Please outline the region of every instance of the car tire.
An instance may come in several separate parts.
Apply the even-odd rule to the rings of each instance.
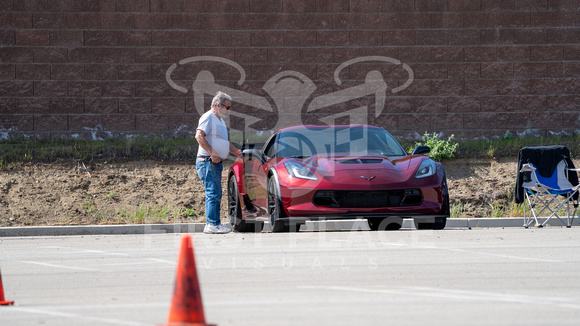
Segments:
[[[402,226],[402,219],[398,218],[397,219],[388,217],[384,217],[380,218],[368,218],[367,220],[370,230],[375,231],[390,231],[399,230]]]
[[[243,220],[242,216],[240,200],[238,186],[236,178],[233,174],[228,181],[228,213],[229,221],[235,231],[244,233],[249,232],[261,232],[263,227],[263,223]]]
[[[416,229],[421,230],[441,230],[445,228],[447,218],[445,217],[437,217],[439,218],[435,218],[434,222],[425,223],[415,220],[414,222]]]
[[[414,220],[414,222],[416,229],[421,230],[429,229],[434,230],[441,230],[445,228],[447,217],[439,217],[435,218],[434,222],[430,223],[422,223],[418,220]],[[444,194],[445,196],[444,201],[444,205],[442,210],[442,214],[449,215],[450,211],[450,206],[449,193],[446,179],[446,175],[444,175],[444,187],[445,189]]]
[[[290,225],[283,220],[280,220],[285,216],[283,208],[282,203],[280,192],[280,188],[277,176],[274,174],[268,178],[267,189],[267,199],[268,211],[270,227],[271,232],[290,232]]]

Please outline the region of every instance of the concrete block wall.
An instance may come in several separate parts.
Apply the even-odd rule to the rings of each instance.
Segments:
[[[229,122],[232,130],[267,130],[294,123],[368,123],[381,126],[398,136],[411,137],[427,132],[442,132],[464,138],[503,136],[509,131],[514,134],[579,133],[580,126],[580,0],[568,0],[202,0],[0,0],[0,134],[3,138],[30,135],[40,137],[85,137],[137,134],[187,135],[195,130],[200,113],[207,109],[211,93],[216,89],[234,90],[233,112]],[[380,93],[367,78],[372,71],[378,72],[385,92]],[[404,69],[403,64],[410,68],[413,77]]]

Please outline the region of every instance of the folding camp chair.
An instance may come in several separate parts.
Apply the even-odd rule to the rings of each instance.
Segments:
[[[567,160],[562,158],[557,164],[551,176],[549,177],[542,176],[538,169],[534,164],[530,163],[523,164],[519,172],[522,174],[523,180],[522,186],[524,190],[525,197],[524,206],[524,227],[527,228],[534,222],[537,227],[542,227],[546,225],[552,217],[555,217],[563,223],[566,227],[571,227],[575,218],[580,225],[580,218],[578,210],[578,197],[579,185],[574,185],[569,181],[568,174],[580,171],[580,169],[568,168]],[[545,212],[550,214],[543,223],[539,224],[538,217]],[[526,206],[530,207],[527,213]],[[565,217],[565,222],[561,219]]]

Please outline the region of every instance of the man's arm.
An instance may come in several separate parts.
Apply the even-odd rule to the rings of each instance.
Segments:
[[[235,156],[238,156],[240,151],[230,142],[229,145],[229,152]]]
[[[195,138],[200,146],[206,151],[210,153],[211,161],[214,162],[221,162],[221,159],[217,153],[213,149],[207,141],[205,132],[199,129],[197,129],[196,133]]]

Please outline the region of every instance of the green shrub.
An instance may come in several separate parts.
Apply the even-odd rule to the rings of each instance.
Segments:
[[[453,158],[459,144],[455,140],[453,135],[449,136],[447,140],[441,139],[439,134],[435,133],[431,135],[426,132],[422,138],[422,142],[416,142],[414,146],[418,146],[423,145],[429,146],[431,150],[428,156],[437,161],[444,159],[449,159]],[[412,152],[413,148],[408,151]]]
[[[0,168],[14,163],[25,162],[35,163],[39,162],[46,163],[51,163],[67,161],[72,162],[108,162],[137,159],[147,159],[177,161],[190,161],[195,159],[198,145],[193,138],[169,138],[137,136],[137,137],[123,137],[100,140],[65,139],[43,139],[39,140],[29,139],[18,139],[0,140]]]

